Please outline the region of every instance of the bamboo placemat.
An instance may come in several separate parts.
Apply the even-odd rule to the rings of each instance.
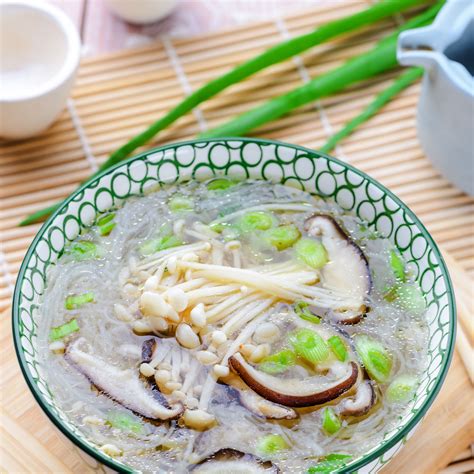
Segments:
[[[15,277],[26,249],[40,225],[21,228],[16,225],[26,215],[65,196],[115,149],[152,122],[191,91],[235,65],[285,38],[306,32],[323,23],[358,10],[368,2],[330,3],[277,21],[257,24],[190,39],[174,40],[165,38],[149,46],[83,60],[73,94],[66,109],[53,127],[37,138],[21,142],[1,142],[0,150],[0,311],[10,304]],[[406,90],[339,147],[335,154],[373,176],[400,196],[420,217],[434,237],[457,261],[471,284],[474,276],[474,201],[440,176],[424,155],[416,138],[416,105],[420,89],[419,83]],[[179,121],[159,136],[150,146],[190,138],[271,97],[289,90],[361,52],[370,48],[376,40],[394,29],[405,18],[398,16],[357,34],[317,47],[301,56],[265,71],[221,94]],[[397,73],[389,73],[330,98],[319,101],[256,131],[254,135],[282,140],[314,148],[322,145],[331,133],[360,111]]]

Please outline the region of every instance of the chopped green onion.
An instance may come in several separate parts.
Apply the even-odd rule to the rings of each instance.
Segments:
[[[344,467],[346,463],[353,456],[341,454],[330,454],[325,457],[319,462],[315,466],[308,468],[308,474],[330,474],[335,471]]]
[[[322,320],[317,316],[312,313],[307,309],[310,305],[306,302],[302,301],[296,301],[295,304],[294,309],[296,314],[302,319],[315,324],[319,324]]]
[[[390,265],[395,276],[398,280],[403,282],[406,281],[405,269],[403,260],[402,260],[394,250],[390,250]]]
[[[169,200],[168,205],[170,210],[175,213],[178,212],[185,212],[190,211],[194,209],[194,204],[192,200],[183,196],[179,195],[175,195]]]
[[[284,250],[292,246],[300,237],[300,233],[297,227],[293,224],[289,224],[269,229],[264,232],[264,238],[275,248],[280,251]]]
[[[412,397],[415,391],[418,384],[418,379],[411,375],[403,374],[396,377],[390,384],[387,389],[386,394],[387,400],[392,403],[397,403],[409,401]]]
[[[99,230],[100,235],[105,236],[109,235],[111,231],[112,231],[116,224],[113,221],[115,217],[115,213],[111,213],[102,217],[97,221],[97,225]]]
[[[307,238],[302,238],[296,243],[294,247],[297,257],[306,264],[314,269],[318,269],[323,267],[328,261],[328,255],[324,245],[320,242]]]
[[[336,433],[341,429],[342,425],[341,420],[331,407],[324,407],[322,415],[322,426],[324,431],[328,434],[332,435]]]
[[[50,340],[54,341],[62,339],[79,330],[80,329],[76,319],[75,318],[62,325],[51,328],[49,336]]]
[[[343,362],[347,360],[348,354],[347,348],[342,340],[339,336],[335,335],[328,338],[327,342],[329,346],[338,359]]]
[[[243,215],[239,220],[238,224],[239,228],[246,232],[250,232],[256,230],[266,230],[271,228],[275,224],[275,219],[272,214],[266,212],[258,211],[256,212],[250,212]]]
[[[170,236],[161,237],[149,240],[143,243],[139,248],[140,254],[143,256],[153,255],[151,254],[174,247],[179,246],[184,244],[179,238],[174,235],[168,235]]]
[[[65,249],[65,254],[73,257],[75,261],[81,261],[90,259],[94,259],[102,257],[103,253],[101,248],[94,243],[89,241],[78,241],[73,243]]]
[[[125,432],[132,432],[136,434],[140,434],[143,433],[143,424],[136,418],[126,413],[120,412],[109,412],[107,419],[106,424],[113,428],[117,428]]]
[[[95,296],[93,292],[82,293],[84,294],[75,295],[71,295],[66,298],[65,303],[65,309],[70,310],[76,309],[82,306],[87,303],[94,302]]]
[[[366,335],[358,335],[354,337],[356,350],[362,361],[367,371],[372,378],[378,382],[383,383],[387,382],[392,368],[392,361],[391,357],[383,345],[378,341]]]
[[[396,78],[394,82],[380,93],[376,97],[362,112],[347,123],[336,133],[329,138],[329,140],[319,149],[324,153],[328,153],[344,138],[348,136],[361,125],[373,116],[392,99],[418,79],[423,75],[424,68],[409,68]]]
[[[296,356],[290,349],[286,349],[279,352],[266,357],[262,361],[259,365],[259,369],[267,373],[273,374],[282,373],[286,371],[291,366],[295,365],[296,361]]]
[[[309,362],[314,363],[322,362],[328,358],[329,354],[329,349],[326,343],[322,337],[314,331],[304,328],[296,331],[290,334],[289,340],[296,354]]]
[[[207,189],[210,191],[220,191],[225,190],[235,185],[237,183],[227,178],[216,178],[214,179],[213,179],[207,183]]]
[[[281,435],[274,434],[270,434],[263,437],[258,441],[257,446],[257,450],[260,454],[265,455],[271,455],[283,450],[288,449],[289,446]]]
[[[426,302],[424,297],[419,287],[416,283],[408,283],[406,284],[397,286],[396,291],[396,299],[398,304],[405,310],[409,312],[417,313],[421,313],[425,310],[426,306]]]
[[[221,233],[226,229],[232,226],[231,225],[231,224],[219,222],[215,222],[210,224],[209,225],[210,229],[215,232],[220,233]]]

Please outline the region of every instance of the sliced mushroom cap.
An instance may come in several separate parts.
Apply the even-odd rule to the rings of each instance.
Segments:
[[[93,384],[102,392],[125,407],[144,417],[152,419],[167,420],[176,418],[182,414],[184,408],[180,405],[168,407],[163,404],[164,399],[157,397],[153,391],[146,388],[135,371],[129,369],[123,370],[106,362],[102,359],[82,350],[80,346],[85,343],[85,339],[80,338],[67,346],[65,354],[66,359]]]
[[[229,360],[229,364],[233,371],[238,374],[249,387],[265,399],[289,407],[308,407],[323,404],[335,399],[350,389],[357,382],[359,375],[359,367],[354,361],[346,364],[343,372],[336,380],[329,380],[325,377],[320,375],[311,376],[305,379],[285,379],[276,377],[258,370],[246,362],[241,354],[237,352]]]
[[[360,247],[348,236],[331,216],[325,215],[313,215],[305,221],[305,229],[311,237],[320,236],[329,257],[329,261],[321,270],[321,281],[324,287],[337,293],[347,295],[349,299],[345,306],[333,311],[333,319],[337,322],[348,324],[358,323],[367,310],[367,298],[371,290],[372,283],[368,261]]]
[[[338,409],[339,414],[343,416],[361,416],[366,414],[374,405],[376,401],[376,394],[372,384],[369,380],[365,380],[358,385],[355,397],[345,399],[339,404]]]
[[[264,461],[256,456],[232,449],[228,448],[219,450],[203,460],[198,464],[192,467],[190,471],[197,474],[220,474],[224,473],[243,474],[265,473],[270,474],[277,474],[281,471],[271,461]]]
[[[142,362],[148,363],[153,359],[153,355],[155,351],[157,344],[157,342],[155,338],[152,338],[145,340],[142,345],[142,353],[141,351],[142,357]]]
[[[269,419],[295,419],[299,416],[294,410],[285,406],[267,400],[252,390],[248,388],[242,390],[238,390],[238,397],[241,404],[257,416]]]

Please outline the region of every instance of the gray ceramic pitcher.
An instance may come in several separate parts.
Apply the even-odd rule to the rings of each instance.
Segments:
[[[474,0],[449,0],[431,26],[406,31],[400,34],[397,55],[399,62],[403,65],[421,66],[426,68],[422,84],[422,92],[418,106],[417,121],[418,137],[426,154],[443,175],[463,190],[474,195],[474,29]]]

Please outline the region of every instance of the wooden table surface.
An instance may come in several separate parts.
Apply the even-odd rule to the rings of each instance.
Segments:
[[[187,38],[197,35],[265,19],[277,20],[281,16],[316,5],[325,4],[337,8],[353,1],[347,0],[180,0],[177,8],[168,18],[155,24],[141,27],[127,24],[110,13],[104,0],[50,0],[62,8],[72,19],[80,31],[84,47],[84,55],[90,56],[149,43],[159,37]],[[6,363],[12,356],[8,317],[6,313],[0,321],[0,374],[2,378],[0,401],[3,432],[0,437],[0,473],[27,472],[82,472],[80,462],[70,449],[55,433],[39,409],[32,401],[15,363]],[[457,355],[443,394],[437,401],[420,430],[398,458],[390,466],[390,473],[422,474],[436,472],[455,457],[456,463],[443,470],[444,474],[474,471],[472,453],[468,446],[473,440],[473,395],[463,368]],[[89,106],[86,92],[92,85],[87,82],[87,73],[100,75],[99,64],[91,62],[84,77],[79,82],[79,95],[75,98],[79,113],[84,113]],[[30,235],[24,235],[13,226],[6,241],[16,262],[16,253],[22,253]],[[465,260],[457,242],[449,247],[455,250],[464,268],[458,271],[466,281],[474,275],[474,265]],[[459,219],[466,219],[469,226],[471,221],[464,212],[466,197],[456,197],[459,201]],[[446,229],[439,227],[436,237],[446,239],[449,244],[455,236],[447,236]],[[109,150],[99,151],[99,142],[91,147],[96,156],[106,155]],[[407,459],[415,460],[416,469],[406,472]],[[348,146],[349,154],[357,164],[357,150]],[[453,390],[462,392],[454,404],[446,402],[453,399]],[[429,204],[423,201],[415,210],[422,213]],[[445,437],[458,439],[460,443],[449,443],[444,443]],[[22,444],[30,446],[28,457],[21,448]],[[57,126],[59,136],[64,123],[60,120]],[[400,104],[411,99],[405,95],[400,98]],[[466,243],[466,253],[470,258],[471,252]],[[370,123],[365,132],[361,131],[362,137],[370,130]],[[415,139],[410,135],[407,142],[412,143]],[[185,52],[189,46],[183,44],[182,48]],[[32,452],[36,453],[34,459],[29,457]],[[85,129],[92,132],[85,121]],[[421,200],[414,195],[413,202]],[[433,452],[432,458],[424,453]],[[381,174],[382,181],[389,178]],[[5,384],[3,380],[10,380],[11,384]],[[84,177],[77,175],[78,182]],[[55,145],[50,145],[53,154]],[[387,116],[392,113],[389,106]],[[302,143],[313,147],[312,143]],[[210,50],[217,47],[209,45]]]

